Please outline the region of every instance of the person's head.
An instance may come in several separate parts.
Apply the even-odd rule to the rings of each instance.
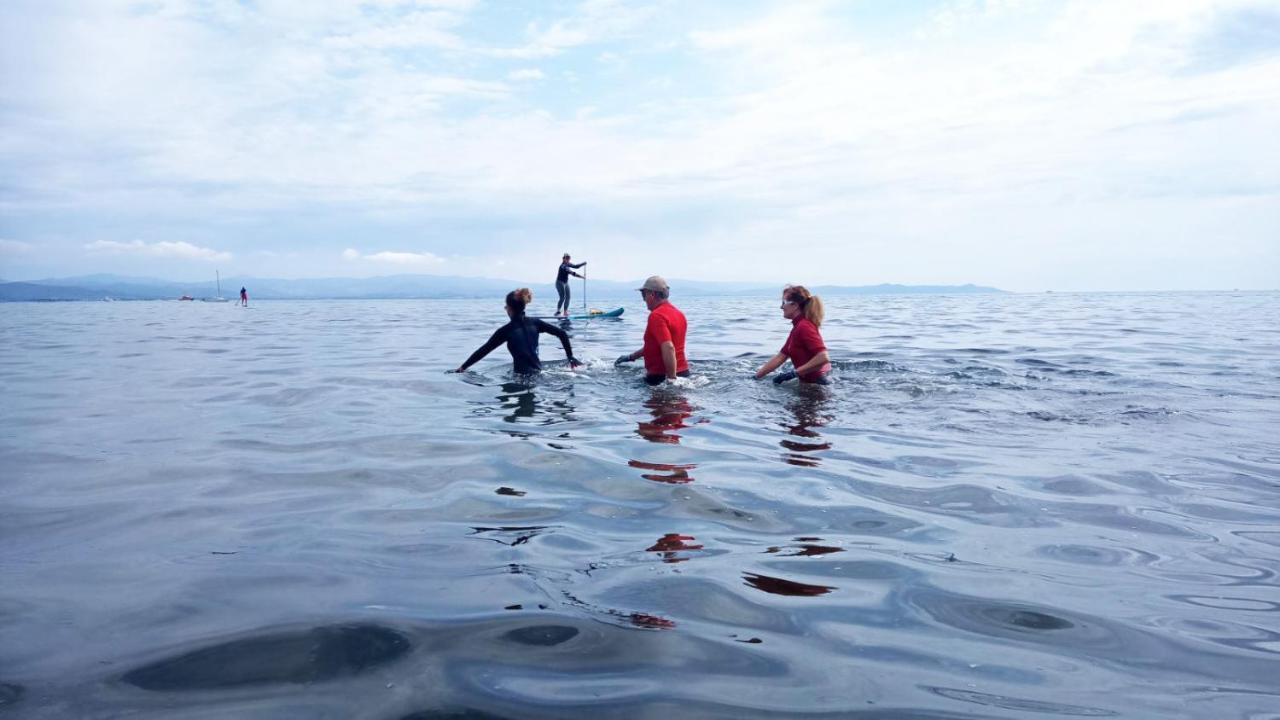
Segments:
[[[562,262],[566,262],[570,261],[571,257],[569,253],[565,253],[562,257]]]
[[[505,303],[508,314],[512,316],[523,314],[527,305],[532,302],[532,292],[527,288],[519,288],[508,293],[506,297]]]
[[[666,281],[660,276],[655,275],[647,278],[642,287],[638,289],[647,307],[651,310],[667,300],[669,296],[670,288]]]
[[[797,286],[788,285],[783,289],[781,309],[784,317],[790,320],[802,316],[808,319],[816,326],[820,327],[824,317],[823,303],[819,297],[811,294],[804,286]]]

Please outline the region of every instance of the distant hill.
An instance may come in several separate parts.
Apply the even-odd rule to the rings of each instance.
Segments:
[[[229,298],[237,297],[240,286],[247,287],[252,299],[382,299],[499,297],[515,287],[529,286],[540,298],[555,298],[555,291],[551,282],[533,283],[501,279],[422,275],[397,275],[364,278],[271,279],[267,278],[227,277],[222,280],[222,294]],[[176,299],[185,294],[200,298],[216,295],[215,283],[210,281],[184,283],[157,279],[106,275],[89,275],[22,282],[0,282],[0,301],[100,300],[106,297],[119,300]],[[917,286],[883,284],[871,286],[818,286],[810,288],[815,293],[829,296],[887,294],[954,294],[999,293],[1004,291],[970,284],[957,286]],[[771,295],[778,293],[781,286],[756,283],[693,281],[672,278],[670,282],[675,296],[695,297],[720,296]],[[587,299],[630,297],[642,281],[621,282],[588,279]],[[575,301],[582,299],[582,281],[576,281],[572,287]]]

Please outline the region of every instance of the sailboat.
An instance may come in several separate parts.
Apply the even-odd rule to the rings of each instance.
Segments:
[[[202,301],[207,302],[212,302],[223,303],[228,302],[228,299],[222,296],[220,284],[220,272],[215,270],[217,287],[217,295],[212,298],[202,298]]]

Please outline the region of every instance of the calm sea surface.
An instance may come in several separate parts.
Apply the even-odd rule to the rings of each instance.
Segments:
[[[517,382],[504,348],[463,375],[448,374],[505,319],[500,301],[255,302],[250,309],[196,302],[0,304],[0,715],[18,718],[777,718],[1025,718],[1029,717],[1280,718],[1280,294],[1013,295],[837,298],[823,330],[840,380],[831,388],[779,386],[749,378],[788,332],[773,297],[674,301],[688,314],[693,379],[655,390],[641,384],[639,364],[614,369],[612,358],[640,347],[645,308],[631,297],[624,318],[575,324],[572,342],[587,368],[569,373],[556,340],[543,335],[542,358],[555,361],[535,384]]]

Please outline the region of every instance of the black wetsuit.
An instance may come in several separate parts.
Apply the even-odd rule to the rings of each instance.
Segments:
[[[575,264],[567,262],[562,262],[558,270],[555,286],[558,294],[558,300],[556,312],[560,313],[562,305],[565,313],[567,314],[569,310],[570,296],[570,290],[568,280],[571,270],[584,266],[586,262]]]
[[[512,356],[513,362],[513,370],[517,373],[533,373],[541,370],[541,365],[538,355],[538,333],[549,333],[559,338],[568,358],[573,356],[569,337],[565,331],[541,320],[527,318],[522,314],[512,318],[506,325],[495,331],[489,340],[469,357],[462,367],[468,368],[505,342]]]

